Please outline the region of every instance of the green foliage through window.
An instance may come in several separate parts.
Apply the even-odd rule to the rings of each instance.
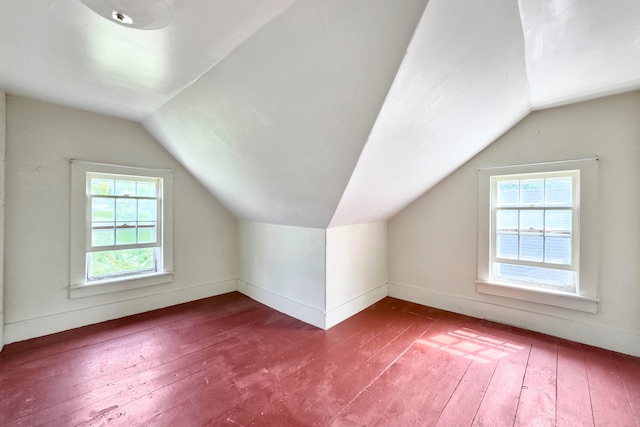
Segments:
[[[154,267],[154,248],[139,248],[135,249],[128,249],[90,253],[89,272],[89,277],[96,278],[117,274],[125,274],[149,270],[150,272]]]

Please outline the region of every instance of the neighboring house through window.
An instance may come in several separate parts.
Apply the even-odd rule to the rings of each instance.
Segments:
[[[71,214],[71,273],[70,296],[74,297],[97,294],[169,282],[172,278],[172,171],[109,165],[77,161],[72,161]]]
[[[479,225],[478,248],[478,292],[592,312],[597,311],[597,159],[590,159],[479,169]]]

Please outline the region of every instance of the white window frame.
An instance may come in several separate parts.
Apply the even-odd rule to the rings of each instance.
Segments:
[[[598,311],[598,228],[598,157],[594,158],[530,164],[482,168],[478,170],[478,259],[476,289],[478,293],[566,308],[593,313]],[[575,231],[572,263],[577,272],[576,293],[537,287],[514,281],[498,280],[492,276],[492,247],[495,243],[495,234],[492,222],[495,215],[492,208],[492,177],[510,175],[514,176],[538,173],[551,173],[565,171],[579,171],[578,187],[576,192],[573,222]]]
[[[172,282],[173,280],[173,171],[166,169],[156,169],[95,163],[77,160],[71,160],[71,167],[70,240],[70,274],[69,297],[74,298],[97,295]],[[88,188],[87,182],[89,174],[108,174],[161,179],[162,185],[159,189],[158,200],[161,206],[160,211],[158,234],[160,245],[157,271],[95,280],[87,280],[87,253],[89,249],[91,221]]]

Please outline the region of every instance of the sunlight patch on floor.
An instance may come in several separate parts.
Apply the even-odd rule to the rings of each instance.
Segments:
[[[484,335],[480,332],[469,328],[462,328],[443,334],[434,335],[428,338],[416,340],[416,342],[439,350],[485,364],[503,358],[525,348],[516,344],[510,343],[497,337],[492,337]]]

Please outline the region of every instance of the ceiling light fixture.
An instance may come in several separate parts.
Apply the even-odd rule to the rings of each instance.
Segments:
[[[149,30],[159,29],[165,27],[171,22],[173,15],[172,10],[165,0],[80,0],[83,4],[96,13],[104,18],[130,28]]]
[[[133,24],[133,19],[132,21],[131,17],[124,13],[114,10],[112,12],[112,18],[118,22],[119,23],[121,23],[129,25]]]

